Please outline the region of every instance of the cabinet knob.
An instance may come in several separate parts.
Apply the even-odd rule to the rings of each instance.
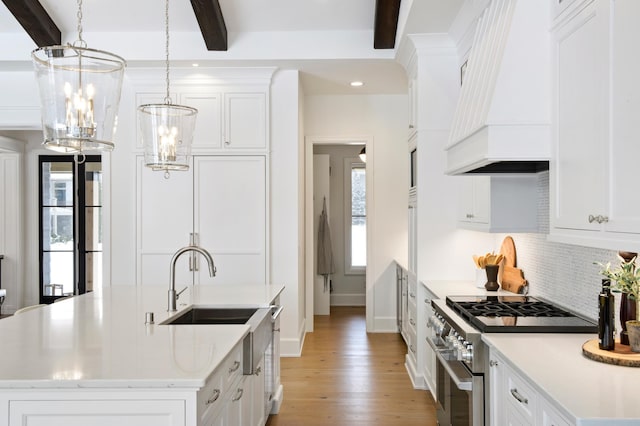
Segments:
[[[224,142],[225,146],[229,146],[231,143],[231,142],[227,140],[227,141]]]
[[[492,360],[490,360],[489,365],[492,367],[494,367],[498,365],[499,364],[498,361]]]

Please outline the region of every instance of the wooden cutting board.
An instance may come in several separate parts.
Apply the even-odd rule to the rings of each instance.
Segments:
[[[504,256],[503,262],[499,274],[499,280],[503,289],[515,293],[520,293],[527,284],[527,283],[522,270],[516,268],[516,261],[517,263],[515,244],[511,236],[506,236],[503,241],[499,252]]]
[[[584,343],[582,349],[584,356],[595,361],[616,365],[631,367],[640,367],[640,353],[635,353],[630,350],[630,346],[620,344],[619,340],[616,340],[614,351],[606,351],[599,349],[598,343],[598,339],[593,339]]]

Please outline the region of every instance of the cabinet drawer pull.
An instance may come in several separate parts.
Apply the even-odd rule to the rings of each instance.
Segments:
[[[474,215],[469,213],[467,213],[466,216],[467,219],[471,219],[474,218]]]
[[[414,298],[415,298],[415,294],[411,292],[409,293],[409,297]]]
[[[416,352],[416,351],[413,345],[410,345],[409,348],[411,352],[415,354]]]
[[[239,401],[242,398],[243,394],[243,390],[242,388],[238,388],[236,392],[236,396],[233,398],[232,399],[233,402]]]
[[[209,405],[216,401],[219,397],[221,393],[220,389],[214,389],[214,390],[210,398],[206,401],[206,405]]]
[[[499,362],[494,360],[490,360],[489,365],[490,363],[490,367],[494,367],[499,365]]]
[[[415,326],[416,325],[414,320],[412,319],[414,318],[410,318],[409,321],[409,323],[413,326]]]
[[[261,370],[261,366],[259,366],[256,368],[255,375],[258,376],[259,376],[262,371]]]
[[[240,366],[240,362],[235,360],[233,366],[229,368],[229,374],[230,374],[238,370]]]
[[[522,404],[528,404],[528,399],[520,394],[516,388],[511,388],[510,391],[511,395]]]
[[[588,222],[590,223],[594,223],[592,222],[596,221],[596,217],[593,215],[589,215],[588,218]]]

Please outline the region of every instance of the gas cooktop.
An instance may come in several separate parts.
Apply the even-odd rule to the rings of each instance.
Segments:
[[[448,296],[446,300],[446,304],[469,323],[482,332],[515,333],[597,333],[597,324],[549,303],[529,296]]]

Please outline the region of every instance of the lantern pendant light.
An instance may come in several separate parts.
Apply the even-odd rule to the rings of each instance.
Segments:
[[[175,170],[181,171],[188,170],[192,139],[198,110],[191,107],[173,104],[170,95],[169,60],[169,0],[165,0],[165,4],[166,66],[166,95],[162,104],[147,104],[138,106],[138,118],[141,136],[144,148],[145,164],[155,171],[165,171],[165,178],[169,178],[169,172]]]
[[[37,48],[31,53],[40,93],[42,109],[42,120],[44,139],[43,144],[46,148],[60,152],[77,153],[89,150],[110,151],[114,148],[113,138],[116,124],[124,71],[126,64],[124,59],[112,53],[88,48],[82,37],[82,0],[78,0],[77,24],[78,38],[73,44]]]

